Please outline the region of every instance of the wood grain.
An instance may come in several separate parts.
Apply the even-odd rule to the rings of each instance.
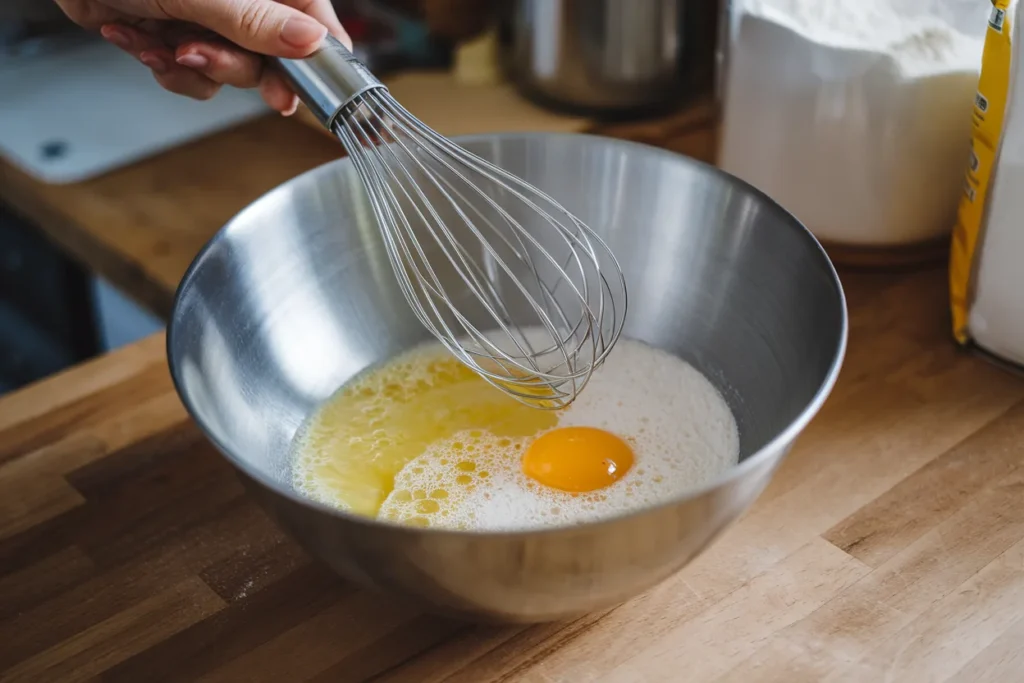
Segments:
[[[898,274],[842,273],[850,308],[851,338],[844,370],[832,396],[750,512],[684,572],[615,609],[570,622],[526,628],[480,628],[421,614],[394,599],[364,592],[337,579],[284,536],[249,499],[231,471],[186,415],[167,377],[163,336],[154,337],[0,399],[0,681],[385,681],[389,682],[608,681],[1016,681],[1024,668],[1024,496],[1024,382],[956,349],[948,338],[945,271]],[[229,217],[268,188],[341,154],[337,144],[304,124],[270,116],[86,183],[59,187],[40,185],[0,162],[0,198],[37,221],[52,239],[158,312],[166,313],[179,279],[199,248]],[[582,130],[663,146],[710,162],[715,148],[712,108],[701,103],[666,119],[605,127],[554,117],[553,129]],[[440,125],[517,130],[540,125],[498,98],[485,99],[454,110],[440,97],[422,111]],[[413,78],[404,97],[427,97],[438,85]]]
[[[282,534],[249,499],[230,469],[189,420],[172,392],[159,335],[0,400],[0,681],[385,681],[390,683],[544,681],[731,681],[1011,681],[1020,679],[1024,602],[1024,381],[957,350],[948,337],[943,269],[913,274],[881,275],[843,273],[852,319],[847,362],[833,395],[752,509],[720,541],[677,576],[617,608],[574,621],[527,628],[480,628],[422,614],[392,598],[364,592],[335,578]]]

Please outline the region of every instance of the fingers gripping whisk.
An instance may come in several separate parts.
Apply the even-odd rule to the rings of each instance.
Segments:
[[[340,79],[348,94],[305,94],[295,73],[289,74],[307,103],[327,102],[320,113],[322,121],[338,135],[364,185],[398,282],[417,319],[457,358],[495,386],[524,403],[540,408],[556,409],[572,402],[605,358],[622,332],[626,309],[626,285],[619,265],[604,240],[547,194],[431,130],[402,107],[340,44],[342,58],[362,69],[358,77]],[[297,63],[308,70],[310,59]]]

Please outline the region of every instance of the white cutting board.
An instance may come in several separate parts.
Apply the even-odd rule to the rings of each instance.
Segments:
[[[225,88],[211,101],[199,102],[164,91],[153,79],[151,72],[128,55],[100,39],[77,39],[50,52],[0,58],[0,155],[29,174],[47,183],[58,184],[82,181],[126,165],[191,140],[234,125],[269,111],[255,92]]]

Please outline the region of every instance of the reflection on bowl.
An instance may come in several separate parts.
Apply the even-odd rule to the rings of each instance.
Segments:
[[[623,267],[631,297],[624,335],[672,353],[699,369],[726,398],[739,424],[740,464],[709,484],[669,502],[605,521],[533,531],[465,532],[404,527],[346,514],[303,498],[291,488],[290,443],[305,417],[358,372],[423,342],[427,334],[411,313],[395,281],[368,202],[353,168],[344,159],[322,166],[266,194],[231,221],[196,259],[180,286],[168,332],[168,355],[176,387],[188,410],[265,506],[305,548],[347,578],[417,600],[429,608],[477,620],[531,622],[570,617],[619,603],[677,572],[745,510],[761,491],[801,430],[821,406],[836,379],[847,340],[846,308],[840,284],[823,250],[800,223],[764,195],[712,167],[652,147],[582,135],[513,134],[471,137],[458,142],[555,196],[607,240]]]

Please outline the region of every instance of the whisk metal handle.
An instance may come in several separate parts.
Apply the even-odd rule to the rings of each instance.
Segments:
[[[303,59],[294,60],[277,58],[273,60],[300,98],[328,130],[332,130],[336,118],[352,100],[369,89],[386,88],[338,39],[328,35],[323,44],[315,53]]]

